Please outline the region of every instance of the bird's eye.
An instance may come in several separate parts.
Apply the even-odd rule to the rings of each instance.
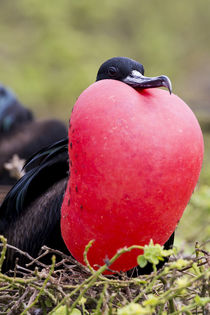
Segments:
[[[109,67],[108,72],[109,75],[113,77],[114,76],[115,76],[117,72],[117,68],[112,66],[113,67]]]

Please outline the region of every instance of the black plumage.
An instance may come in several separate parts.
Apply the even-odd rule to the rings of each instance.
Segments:
[[[64,123],[56,119],[40,120],[35,120],[31,111],[25,108],[17,99],[13,92],[2,85],[0,85],[0,185],[10,185],[15,183],[17,179],[11,177],[9,173],[5,168],[5,164],[16,154],[22,159],[27,159],[35,152],[67,136],[67,129]]]
[[[42,245],[46,245],[50,247],[55,248],[67,253],[68,252],[61,236],[60,225],[60,210],[68,178],[68,140],[66,139],[54,144],[39,152],[31,158],[25,166],[27,170],[26,174],[20,179],[7,195],[2,204],[0,210],[0,233],[6,237],[9,243],[29,253],[34,257],[37,256]],[[19,257],[19,263],[22,264],[26,262],[26,258],[17,254],[12,249],[8,249],[7,256],[4,266],[4,270],[14,267],[15,257]]]
[[[0,233],[6,236],[9,243],[27,252],[33,257],[37,256],[42,245],[46,245],[62,251],[67,252],[67,250],[61,236],[60,227],[60,211],[65,190],[68,179],[69,164],[68,161],[68,138],[56,143],[41,150],[30,158],[25,165],[26,173],[16,184],[7,195],[0,209]],[[145,88],[145,82],[149,85],[146,87],[165,86],[170,90],[171,86],[168,78],[164,76],[154,78],[147,78],[143,76],[143,66],[140,64],[127,58],[120,57],[111,59],[101,66],[97,76],[97,80],[104,79],[116,79],[131,85],[136,85],[138,83],[139,88]],[[9,249],[7,255],[6,261],[4,265],[4,271],[14,266],[16,254],[13,250]],[[134,276],[138,274],[151,272],[151,265],[148,265],[142,269],[138,268],[127,273]],[[171,248],[173,244],[174,236],[174,232],[165,245],[166,249]],[[26,261],[24,257],[20,257],[19,263],[23,264]],[[147,83],[151,79],[151,84]],[[122,73],[121,77],[118,73]],[[164,80],[164,84],[160,83]]]

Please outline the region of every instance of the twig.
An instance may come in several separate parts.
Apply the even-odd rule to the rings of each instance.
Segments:
[[[27,307],[26,308],[21,314],[22,315],[26,314],[30,308],[32,308],[38,301],[40,297],[43,293],[48,281],[49,281],[50,278],[54,270],[55,262],[55,256],[52,256],[52,265],[50,270],[49,273],[48,277],[46,278],[43,284],[41,289],[36,297],[33,302],[34,303],[32,303]]]
[[[2,250],[0,260],[0,273],[2,269],[2,268],[6,253],[7,245],[7,239],[5,238],[1,235],[0,234],[0,239],[2,243],[3,244],[0,244],[1,247],[3,247]]]
[[[28,294],[30,290],[31,289],[27,288],[21,297],[17,300],[8,313],[8,315],[13,315],[14,313],[14,311],[16,311],[21,303],[23,302],[25,298]]]

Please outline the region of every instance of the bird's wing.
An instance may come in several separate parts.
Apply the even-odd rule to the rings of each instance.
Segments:
[[[19,216],[23,213],[25,208],[37,198],[42,195],[43,195],[46,190],[60,180],[68,177],[68,172],[69,168],[68,163],[68,139],[65,139],[54,144],[41,150],[32,156],[26,163],[25,167],[27,171],[25,175],[14,185],[5,198],[0,208],[0,233],[4,234],[7,225],[13,220]]]

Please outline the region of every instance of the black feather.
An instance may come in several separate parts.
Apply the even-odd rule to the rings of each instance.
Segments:
[[[39,165],[45,163],[55,157],[58,161],[58,157],[60,154],[64,154],[65,156],[61,158],[68,161],[68,138],[66,138],[61,140],[60,140],[40,150],[32,155],[26,162],[24,166],[24,169],[28,170],[27,171],[36,166],[41,166]]]

